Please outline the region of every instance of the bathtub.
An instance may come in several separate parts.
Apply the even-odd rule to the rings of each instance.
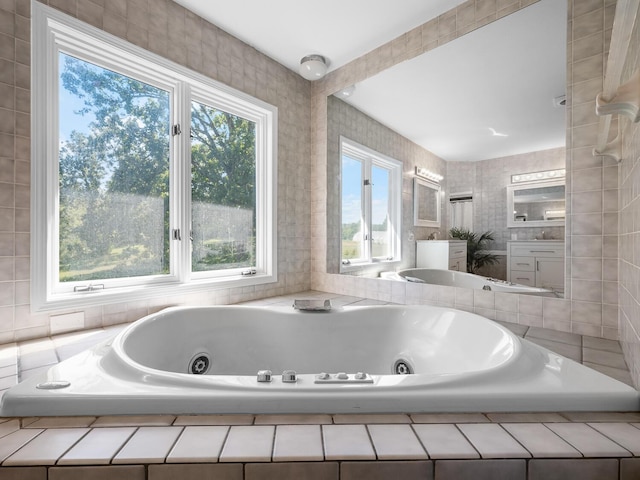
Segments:
[[[115,337],[9,389],[2,399],[0,414],[5,417],[75,415],[146,414],[311,413],[513,411],[637,410],[640,404],[637,390],[513,335],[508,329],[483,317],[458,310],[428,306],[389,306],[335,308],[326,312],[306,312],[283,307],[271,308],[234,306],[216,307],[178,307],[164,310],[133,323]]]
[[[422,268],[412,268],[403,270],[396,272],[383,272],[382,277],[388,279],[413,282],[465,288],[490,290],[496,292],[545,295],[546,296],[557,296],[555,292],[551,290],[543,288],[524,285],[491,278],[469,273],[449,270],[432,269]]]

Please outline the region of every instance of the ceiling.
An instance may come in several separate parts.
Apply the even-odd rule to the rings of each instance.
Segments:
[[[326,0],[317,3],[306,0],[242,0],[238,1],[218,0],[174,0],[179,4],[192,11],[297,73],[301,57],[310,54],[321,54],[328,60],[329,71],[334,70],[387,42],[464,2],[465,0]]]
[[[461,161],[480,160],[563,146],[565,142],[565,111],[553,105],[553,98],[565,94],[566,74],[566,1],[542,0],[537,3],[409,61],[403,62],[357,85],[355,92],[347,101],[377,120],[446,160]],[[308,2],[297,0],[244,0],[240,2],[188,0],[175,1],[252,46],[292,70],[297,71],[300,58],[312,52],[327,57],[330,72],[459,4],[465,0],[348,0],[324,0],[321,8],[312,8]]]

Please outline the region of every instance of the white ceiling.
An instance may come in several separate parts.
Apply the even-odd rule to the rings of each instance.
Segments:
[[[354,93],[346,101],[372,117],[444,159],[450,161],[475,161],[565,146],[565,107],[554,107],[553,98],[566,93],[566,4],[557,0],[543,0],[531,6],[409,61],[400,64],[358,84]],[[491,129],[502,135],[494,135]]]
[[[348,101],[374,118],[446,160],[480,160],[563,146],[565,141],[564,109],[553,107],[553,97],[565,94],[566,47],[566,1],[542,0],[535,4],[412,60],[400,64],[357,85],[355,93]],[[299,0],[245,0],[234,2],[215,0],[175,0],[180,4],[254,47],[290,69],[297,71],[300,58],[312,52],[328,58],[330,72],[463,2],[465,0],[326,0],[315,5]],[[509,136],[493,136],[489,128]]]
[[[326,0],[317,3],[306,0],[240,0],[236,1],[222,0],[174,0],[183,6],[296,72],[301,58],[309,54],[321,54],[329,61],[329,72],[339,67],[464,2],[465,0]]]

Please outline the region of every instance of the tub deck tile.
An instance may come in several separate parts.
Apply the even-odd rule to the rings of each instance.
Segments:
[[[586,457],[624,457],[631,456],[630,452],[586,424],[582,423],[554,423],[545,425],[578,450]]]
[[[175,443],[183,428],[171,426],[165,427],[155,427],[145,426],[139,428],[113,459],[111,463],[118,464],[159,463],[164,463],[166,457]]]
[[[313,425],[332,424],[333,422],[332,416],[328,414],[313,414],[307,415],[286,414],[282,415],[256,415],[254,425]]]
[[[231,426],[227,439],[219,458],[219,462],[267,462],[271,461],[271,457],[275,430],[275,426]]]
[[[431,459],[471,459],[481,457],[475,449],[454,424],[419,424],[412,427],[429,455]]]
[[[563,412],[561,414],[573,422],[587,422],[591,423],[596,422],[640,422],[640,412]]]
[[[117,415],[115,416],[110,416],[98,417],[91,425],[92,428],[99,427],[116,427],[139,426],[171,426],[175,419],[175,416],[167,415],[133,415],[129,416],[125,415]]]
[[[482,458],[528,458],[532,455],[519,444],[519,443],[497,424],[460,424],[458,427],[474,446],[480,454]]]
[[[229,426],[186,426],[166,459],[166,463],[217,463],[229,430]]]
[[[440,423],[445,424],[450,423],[454,423],[458,424],[463,423],[486,423],[491,421],[482,413],[430,413],[428,414],[411,414],[410,416],[413,422],[418,424],[427,423],[435,424]]]
[[[2,462],[36,437],[41,434],[44,430],[40,429],[20,429],[2,438],[0,442],[0,462]]]
[[[326,460],[376,460],[376,455],[370,441],[365,425],[323,425],[322,428],[325,454]]]
[[[324,461],[324,455],[321,430],[320,425],[280,425],[276,427],[275,441],[273,453],[273,462],[279,462],[312,461]]]
[[[41,428],[45,429],[50,428],[85,428],[91,426],[97,417],[83,416],[81,417],[41,417],[24,428]]]
[[[58,465],[108,465],[116,454],[134,433],[136,429],[135,427],[113,427],[105,428],[93,429],[57,461]]]
[[[336,424],[407,424],[412,422],[409,416],[404,414],[335,414],[332,421]]]
[[[410,425],[368,425],[367,427],[376,453],[379,460],[421,460],[428,459],[428,456],[415,434]]]
[[[560,414],[552,412],[542,412],[520,413],[487,413],[486,415],[493,423],[544,423],[567,422],[570,421]]]
[[[55,428],[44,430],[43,432],[3,461],[3,466],[34,465],[54,465],[61,456],[71,447],[90,431],[86,428]]]
[[[501,426],[506,430],[519,442],[535,457],[545,458],[546,457],[582,457],[580,453],[556,434],[541,424],[523,423],[508,423]]]
[[[222,426],[245,425],[252,425],[254,422],[254,415],[240,414],[217,414],[215,415],[182,415],[177,417],[173,423],[173,425],[182,426],[197,425]]]
[[[17,419],[12,419],[0,424],[0,438],[4,437],[20,429],[20,421]]]
[[[597,430],[604,435],[631,452],[635,456],[640,456],[640,431],[631,425],[622,423],[611,423],[604,422],[600,423],[589,423],[588,425]]]

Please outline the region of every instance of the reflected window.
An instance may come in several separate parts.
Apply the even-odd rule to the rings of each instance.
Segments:
[[[400,249],[401,187],[402,163],[349,140],[341,138],[341,240],[342,266],[383,261],[400,261]]]

